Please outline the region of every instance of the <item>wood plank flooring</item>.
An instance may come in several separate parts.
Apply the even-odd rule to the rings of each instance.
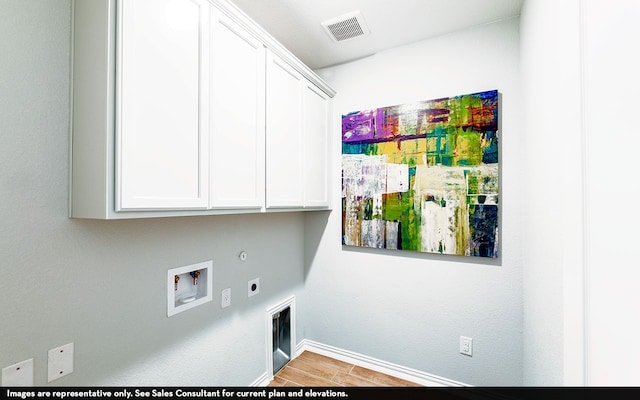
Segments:
[[[340,386],[349,387],[381,387],[422,386],[415,383],[335,359],[309,351],[305,351],[291,361],[276,374],[268,386],[295,386],[336,387]]]

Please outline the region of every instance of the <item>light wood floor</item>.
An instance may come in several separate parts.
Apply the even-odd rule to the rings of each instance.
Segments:
[[[326,387],[333,386],[356,387],[365,387],[384,386],[388,387],[407,386],[422,386],[415,383],[381,373],[365,368],[308,351],[304,352],[291,361],[276,374],[273,380],[268,386],[307,386]]]

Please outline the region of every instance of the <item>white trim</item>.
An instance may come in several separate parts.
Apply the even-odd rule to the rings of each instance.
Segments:
[[[273,380],[273,339],[272,335],[273,325],[273,316],[290,306],[290,335],[291,359],[295,358],[297,349],[296,346],[296,323],[295,296],[292,295],[279,303],[267,309],[266,313],[265,324],[266,329],[265,333],[266,341],[266,366],[267,370],[266,375],[266,382],[267,384]]]
[[[586,110],[588,91],[587,76],[588,72],[585,62],[585,6],[584,1],[580,0],[578,5],[579,11],[580,71],[580,120],[582,187],[582,219],[583,224],[582,247],[582,319],[582,349],[583,353],[582,368],[582,385],[590,386],[591,380],[591,355],[590,351],[591,339],[591,318],[590,289],[591,285],[590,264],[590,222],[589,179],[589,170],[588,166],[590,145],[588,135],[588,116]]]
[[[249,385],[251,387],[266,387],[271,382],[272,378],[269,378],[268,373],[264,372],[262,375]]]
[[[306,350],[323,355],[366,368],[416,383],[424,386],[433,387],[459,387],[472,386],[467,384],[438,376],[421,371],[377,359],[371,357],[310,340],[305,339],[300,342],[296,348],[296,356]]]
[[[292,53],[253,20],[230,0],[209,0],[210,3],[242,27],[250,32],[259,40],[271,51],[287,61],[296,70],[306,78],[312,82],[321,90],[326,93],[329,97],[333,98],[336,93],[326,82],[301,61]]]

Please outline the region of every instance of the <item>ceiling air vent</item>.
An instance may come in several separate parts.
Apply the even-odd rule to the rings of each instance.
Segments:
[[[361,11],[354,11],[347,14],[322,22],[322,25],[326,30],[331,38],[336,42],[341,42],[367,35],[369,30],[360,12]]]

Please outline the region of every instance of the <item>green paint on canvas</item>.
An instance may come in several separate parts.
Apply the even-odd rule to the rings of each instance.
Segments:
[[[482,162],[482,148],[480,135],[470,129],[458,128],[456,132],[455,159],[453,164],[459,166],[480,165]]]
[[[470,173],[470,171],[465,171],[465,175],[467,179],[467,194],[479,194],[479,183],[478,178],[477,176]]]
[[[375,144],[363,143],[346,143],[342,142],[342,154],[359,154],[372,155],[376,155],[378,150],[378,145],[374,143]]]
[[[405,212],[405,204],[404,206],[402,200],[404,193],[391,193],[383,195],[383,219],[389,221],[401,221],[403,216]]]
[[[383,208],[382,219],[389,221],[396,221],[400,222],[400,229],[399,234],[401,237],[401,245],[402,249],[419,251],[421,247],[421,239],[419,227],[420,225],[420,214],[415,212],[414,205],[414,192],[411,190],[404,193],[397,193],[387,194],[383,196]]]
[[[464,95],[465,96],[456,97],[449,100],[448,107],[450,109],[449,120],[450,125],[456,127],[470,126],[473,120],[472,107],[482,107],[482,101],[479,97]]]
[[[402,220],[400,229],[402,233],[402,249],[406,250],[421,251],[421,240],[420,229],[421,221],[420,214],[415,212],[413,204],[408,209]]]

